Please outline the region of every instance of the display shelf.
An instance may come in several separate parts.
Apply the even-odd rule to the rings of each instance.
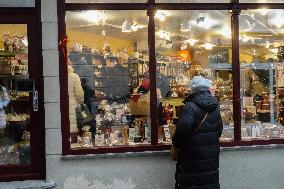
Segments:
[[[0,77],[0,79],[29,79],[29,76],[25,75],[7,75],[9,74],[5,75],[1,74]]]
[[[232,70],[232,64],[228,63],[212,63],[208,65],[210,66],[209,67],[210,69],[215,71],[216,70]]]

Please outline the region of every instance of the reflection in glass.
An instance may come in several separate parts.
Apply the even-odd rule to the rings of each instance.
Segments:
[[[26,164],[31,163],[30,132],[30,115],[31,109],[29,101],[30,95],[30,91],[29,87],[24,86],[29,77],[28,72],[28,52],[27,29],[26,25],[18,25],[0,24],[0,33],[2,34],[0,42],[0,165],[7,164]],[[33,91],[32,87],[31,91]]]
[[[172,0],[156,0],[156,3],[212,3],[212,0],[174,0],[176,1]],[[230,0],[215,0],[214,3],[230,3]]]
[[[83,11],[81,12],[67,12],[67,35],[69,36],[68,51],[69,63],[68,67],[69,111],[70,122],[71,144],[71,148],[117,146],[147,144],[151,143],[150,102],[149,59],[148,41],[148,21],[146,11]]]
[[[66,0],[66,3],[145,3],[148,1],[146,0],[120,0],[119,2],[116,0]]]
[[[231,46],[230,13],[227,11],[174,11],[158,10],[155,16],[156,20],[156,48],[157,70],[157,86],[159,106],[158,118],[159,126],[159,143],[170,143],[175,129],[175,126],[182,111],[184,98],[190,93],[190,81],[194,75],[202,75],[211,80],[213,84],[211,91],[220,103],[221,112],[224,126],[224,130],[221,140],[228,141],[232,140],[234,127],[232,112],[233,109],[232,104],[233,97],[232,86],[232,65],[231,56],[232,50]]]
[[[283,44],[284,38],[283,30],[284,26],[283,18],[284,10],[274,10],[260,9],[258,10],[242,11],[240,17],[240,50],[241,72],[241,84],[242,106],[242,140],[265,139],[270,139],[284,137],[284,122],[283,95],[284,87],[283,72],[284,68],[283,63]]]
[[[283,3],[283,0],[240,0],[240,3]]]

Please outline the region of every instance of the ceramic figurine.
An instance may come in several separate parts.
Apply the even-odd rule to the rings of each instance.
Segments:
[[[83,132],[82,137],[83,147],[93,147],[92,140],[92,134],[93,133],[89,132],[90,126],[84,126],[82,129]]]

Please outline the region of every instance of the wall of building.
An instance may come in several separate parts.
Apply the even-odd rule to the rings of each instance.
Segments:
[[[37,0],[1,0],[0,3],[0,7],[34,7],[35,5],[35,1]]]
[[[174,181],[175,163],[169,159],[169,154],[161,155],[130,157],[106,157],[90,159],[62,160],[60,155],[54,155],[49,157],[47,163],[48,179],[58,183],[58,189],[75,189],[79,188],[90,189],[174,189]],[[222,152],[220,158],[220,181],[222,189],[280,189],[284,188],[283,178],[284,170],[284,149],[260,149],[258,150],[227,151]]]
[[[59,75],[58,43],[57,10],[57,5],[56,0],[42,0],[42,16],[43,48],[43,55],[45,90],[45,100],[46,154],[47,180],[54,181],[58,184],[58,189],[75,189],[79,188],[86,189],[149,189],[174,189],[174,179],[175,163],[170,160],[169,155],[160,155],[129,157],[95,157],[90,159],[62,160],[62,150],[61,146],[62,142],[60,123]],[[220,163],[220,180],[222,189],[280,189],[284,188],[283,178],[284,172],[284,149],[260,149],[258,150],[227,151],[221,152]]]

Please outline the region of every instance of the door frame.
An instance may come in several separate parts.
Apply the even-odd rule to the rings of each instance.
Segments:
[[[28,165],[0,165],[0,181],[30,180],[33,179],[45,179],[46,173],[45,150],[45,127],[44,104],[44,84],[43,80],[42,47],[42,40],[40,6],[36,0],[37,3],[36,7],[30,8],[0,8],[0,24],[27,24],[27,33],[29,45],[28,47],[29,73],[30,78],[35,80],[35,87],[38,92],[39,108],[37,112],[32,111],[31,114],[31,148],[32,150],[31,154],[31,158],[32,162]]]

